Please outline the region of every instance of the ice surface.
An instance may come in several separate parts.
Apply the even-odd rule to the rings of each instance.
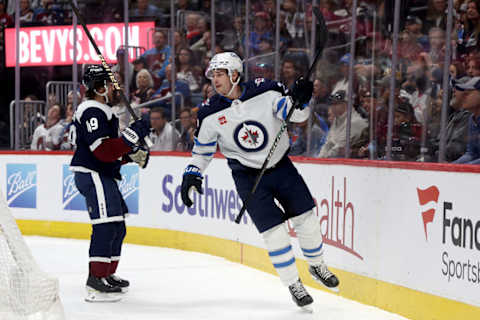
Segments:
[[[125,244],[117,274],[131,282],[130,290],[119,303],[88,303],[84,301],[86,279],[88,267],[88,255],[89,241],[40,237],[25,237],[28,244],[41,268],[59,278],[60,284],[60,294],[68,320],[121,320],[125,319],[140,320],[161,319],[166,320],[201,319],[218,320],[223,319],[295,320],[299,319],[346,320],[400,320],[405,318],[373,307],[364,305],[308,286],[307,289],[314,298],[313,313],[307,313],[294,305],[287,288],[283,287],[277,277],[215,256],[172,249]]]

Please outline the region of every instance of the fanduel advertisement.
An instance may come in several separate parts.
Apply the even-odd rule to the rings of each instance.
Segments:
[[[424,189],[417,188],[419,204],[421,208],[420,213],[420,220],[423,225],[425,234],[425,240],[433,246],[441,246],[441,256],[437,259],[436,267],[448,283],[462,282],[476,285],[480,284],[480,219],[476,213],[464,212],[457,209],[454,201],[449,199],[449,195],[446,194],[442,195],[441,190],[434,185]],[[439,200],[443,197],[443,201]]]
[[[6,191],[7,203],[9,207],[24,208],[36,208],[37,204],[37,168],[35,164],[7,164],[6,169]]]

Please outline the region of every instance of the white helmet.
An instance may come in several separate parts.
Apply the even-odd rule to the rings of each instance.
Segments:
[[[233,71],[237,71],[241,76],[243,73],[243,68],[242,61],[236,53],[232,52],[226,52],[217,54],[211,59],[208,67],[205,74],[206,77],[211,80],[213,77],[213,71],[217,69],[226,69],[230,78],[232,77]]]

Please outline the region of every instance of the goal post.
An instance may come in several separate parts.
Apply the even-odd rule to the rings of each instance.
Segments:
[[[65,318],[62,305],[59,296],[59,285],[57,279],[49,275],[41,270],[35,261],[24,239],[8,206],[1,190],[0,191],[0,319],[19,320],[64,320]]]

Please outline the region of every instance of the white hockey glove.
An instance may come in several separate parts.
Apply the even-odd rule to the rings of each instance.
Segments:
[[[129,153],[125,156],[132,162],[134,162],[138,164],[142,169],[146,168],[147,165],[149,160],[150,153],[147,149],[142,146],[137,146],[139,147],[136,147]]]
[[[128,127],[123,130],[121,134],[123,139],[130,147],[134,148],[138,145],[140,144],[141,140],[145,138],[150,132],[150,129],[147,123],[141,120],[136,120]]]

